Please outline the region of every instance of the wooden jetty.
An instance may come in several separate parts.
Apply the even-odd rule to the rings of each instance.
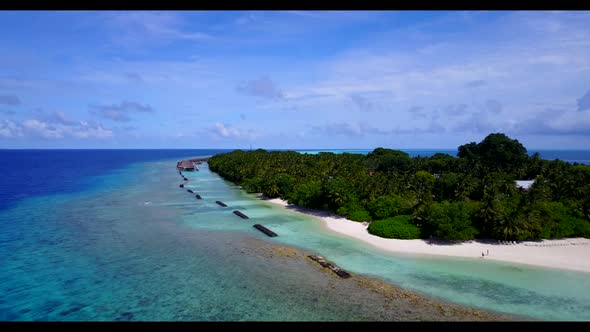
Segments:
[[[195,197],[200,200],[201,199],[203,198],[198,194],[197,193]]]
[[[307,256],[312,260],[320,264],[322,267],[327,268],[334,272],[337,275],[342,278],[346,279],[351,277],[350,273],[327,261],[321,256],[311,255]]]
[[[184,184],[180,184],[179,186],[180,188],[184,188]]]
[[[233,213],[239,216],[244,219],[248,219],[250,218],[243,213],[237,210],[234,210]]]
[[[220,201],[216,201],[217,204],[223,207],[227,207],[228,206],[224,203]]]
[[[252,226],[265,234],[270,237],[274,237],[278,236],[277,234],[265,227],[259,224],[256,224]]]
[[[194,193],[193,190],[189,189],[187,189],[187,192],[192,193]]]

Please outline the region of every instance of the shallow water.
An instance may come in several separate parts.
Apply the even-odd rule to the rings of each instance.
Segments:
[[[83,320],[205,320],[209,321],[262,320],[371,320],[370,313],[359,312],[357,305],[343,303],[341,299],[326,292],[325,278],[305,262],[296,260],[272,261],[243,253],[251,246],[248,241],[257,237],[245,232],[197,230],[184,226],[181,217],[207,219],[207,215],[194,214],[199,209],[193,196],[178,188],[178,176],[171,163],[132,167],[118,174],[95,179],[101,187],[91,192],[34,198],[20,203],[13,209],[1,211],[0,254],[3,259],[0,275],[0,320],[78,321]],[[317,291],[323,291],[322,299],[318,300]]]
[[[216,200],[220,199],[231,207],[212,223],[200,213],[184,218],[186,224],[194,228],[217,229],[231,229],[258,232],[250,228],[253,223],[263,224],[278,234],[272,241],[295,246],[319,253],[349,271],[379,277],[400,286],[454,302],[491,310],[551,320],[590,320],[590,273],[541,268],[479,259],[437,257],[388,253],[347,237],[329,232],[316,219],[256,200],[254,195],[247,194],[205,169],[188,176],[197,180],[188,186],[202,194],[205,192]],[[245,222],[231,213],[236,208],[252,218]],[[212,210],[203,214],[211,216],[217,214]]]
[[[351,296],[344,299],[327,291],[324,278],[307,265],[297,261],[275,261],[245,254],[252,238],[295,246],[324,256],[351,272],[377,276],[394,284],[447,300],[492,310],[551,320],[590,320],[590,279],[588,274],[468,259],[453,259],[389,254],[325,230],[317,220],[264,203],[210,172],[204,164],[200,172],[184,172],[190,181],[183,190],[178,187],[182,179],[174,169],[175,160],[138,163],[112,170],[108,174],[86,178],[91,189],[63,194],[48,194],[20,200],[11,207],[0,211],[0,320],[355,320],[372,319],[370,312],[358,309],[371,306]],[[263,224],[280,235],[269,239],[251,226],[256,223]],[[245,221],[232,213],[237,208],[252,218]],[[204,199],[198,200],[185,189],[192,189]],[[229,204],[225,209],[217,205],[215,199]],[[322,297],[318,301],[317,290],[322,290]]]

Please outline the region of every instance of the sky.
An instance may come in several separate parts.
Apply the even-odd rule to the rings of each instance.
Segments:
[[[237,148],[297,149],[454,148],[462,144],[481,141],[488,133],[503,132],[531,149],[582,149],[590,147],[590,12],[506,11],[71,11],[1,11],[0,16],[0,149],[27,148]]]

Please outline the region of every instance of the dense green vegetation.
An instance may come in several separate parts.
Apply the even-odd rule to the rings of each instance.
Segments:
[[[544,239],[579,236],[590,237],[590,166],[570,164],[559,160],[542,160],[538,154],[529,157],[523,144],[500,133],[489,134],[481,143],[472,142],[458,147],[458,157],[438,153],[430,157],[411,157],[402,151],[378,148],[367,155],[322,153],[315,155],[300,154],[293,151],[238,150],[209,158],[210,169],[226,179],[239,184],[249,192],[260,192],[271,198],[281,197],[290,203],[305,207],[331,210],[352,220],[372,222],[368,231],[379,236],[401,238],[435,238],[447,240],[468,240],[477,237],[509,240]],[[525,190],[516,186],[516,179],[536,179],[531,188]]]
[[[368,227],[369,232],[375,235],[386,238],[407,239],[414,239],[419,238],[421,231],[418,227],[413,224],[411,215],[399,215],[392,218],[389,218],[372,222]]]

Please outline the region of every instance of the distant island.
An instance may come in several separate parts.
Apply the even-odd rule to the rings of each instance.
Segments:
[[[369,222],[368,231],[379,237],[401,239],[437,239],[445,241],[465,241],[475,239],[490,239],[513,241],[578,237],[590,238],[590,166],[573,164],[558,160],[542,160],[538,154],[529,156],[525,147],[520,142],[501,133],[492,133],[479,143],[472,142],[458,147],[458,157],[439,153],[429,157],[411,157],[405,152],[378,147],[367,155],[323,153],[314,155],[302,154],[292,151],[238,150],[213,156],[208,160],[210,169],[226,179],[240,185],[250,193],[261,193],[268,198],[280,198],[300,207],[330,211],[354,221]]]

